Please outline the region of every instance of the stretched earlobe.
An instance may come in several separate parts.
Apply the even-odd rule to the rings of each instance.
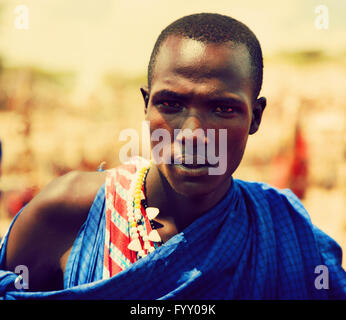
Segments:
[[[265,97],[260,97],[262,98],[257,99],[253,106],[253,113],[252,120],[249,132],[250,136],[251,135],[257,132],[260,124],[264,109],[265,109],[267,102]]]

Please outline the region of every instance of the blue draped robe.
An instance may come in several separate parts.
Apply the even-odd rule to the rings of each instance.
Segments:
[[[298,198],[290,190],[278,190],[263,183],[252,183],[234,179],[224,199],[181,232],[174,236],[153,252],[110,279],[102,280],[105,227],[105,194],[104,185],[100,188],[90,209],[87,219],[81,228],[75,241],[65,270],[63,290],[43,292],[30,292],[30,280],[28,290],[15,288],[14,283],[18,275],[12,272],[4,270],[8,233],[4,238],[0,253],[0,298],[6,299],[200,299],[346,299],[346,274],[341,265],[342,250],[335,241],[312,224],[308,215]],[[328,289],[317,286],[319,273],[315,273],[321,265],[328,267]]]

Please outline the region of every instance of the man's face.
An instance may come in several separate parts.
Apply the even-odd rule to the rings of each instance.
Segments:
[[[253,133],[257,130],[264,107],[258,107],[258,103],[253,102],[253,86],[251,80],[250,63],[249,54],[245,46],[230,43],[216,44],[207,44],[194,40],[170,35],[163,43],[158,54],[153,75],[150,92],[142,88],[143,96],[147,95],[146,106],[146,120],[150,122],[150,134],[159,129],[168,131],[172,141],[167,148],[172,152],[162,163],[157,165],[158,169],[173,189],[178,193],[185,196],[199,196],[209,194],[213,192],[223,192],[228,188],[231,176],[238,166],[243,156],[249,133]],[[215,145],[215,155],[220,155],[219,164],[209,165],[206,158],[206,165],[197,165],[195,156],[192,164],[184,164],[186,158],[182,158],[182,164],[174,164],[174,137],[178,129],[182,130],[189,129],[193,131],[199,129],[204,135],[190,137],[195,143],[191,153],[196,156],[197,140],[207,148],[210,143]],[[189,136],[180,140],[183,155],[188,144]],[[224,166],[220,174],[210,174],[212,168]],[[209,129],[214,129],[215,136],[206,136]],[[151,141],[153,151],[160,141]],[[226,138],[222,136],[220,129],[226,129]],[[210,150],[204,150],[207,157]]]

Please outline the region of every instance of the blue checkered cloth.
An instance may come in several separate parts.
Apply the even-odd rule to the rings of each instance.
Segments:
[[[187,299],[346,299],[346,274],[341,265],[342,252],[340,246],[331,238],[313,225],[307,213],[298,198],[290,190],[278,190],[263,183],[252,183],[239,180],[234,180],[225,198],[211,210],[195,221],[184,230],[170,239],[159,248],[145,258],[141,259],[110,279],[102,280],[105,221],[105,204],[104,185],[99,191],[90,210],[89,214],[76,239],[66,267],[64,282],[65,290],[42,292],[32,292],[28,289],[16,290],[14,284],[17,274],[4,270],[0,270],[0,296],[4,299]],[[4,269],[7,235],[0,252],[0,269]],[[323,275],[319,269],[321,265],[325,266]]]

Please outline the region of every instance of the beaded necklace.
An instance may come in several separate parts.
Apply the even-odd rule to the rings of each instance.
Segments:
[[[133,192],[133,202],[131,207],[131,201],[128,202],[128,208],[127,208],[129,227],[129,231],[131,240],[127,248],[137,252],[138,258],[143,258],[149,253],[153,252],[158,245],[162,243],[160,235],[155,228],[154,219],[159,213],[159,209],[154,207],[149,207],[146,205],[145,196],[143,189],[145,190],[145,183],[146,177],[150,168],[151,162],[150,165],[142,167],[138,172],[137,179]],[[152,230],[148,235],[144,225],[144,218],[141,212],[141,207],[143,206],[149,220],[151,224]],[[150,245],[150,241],[154,242],[154,246]]]

